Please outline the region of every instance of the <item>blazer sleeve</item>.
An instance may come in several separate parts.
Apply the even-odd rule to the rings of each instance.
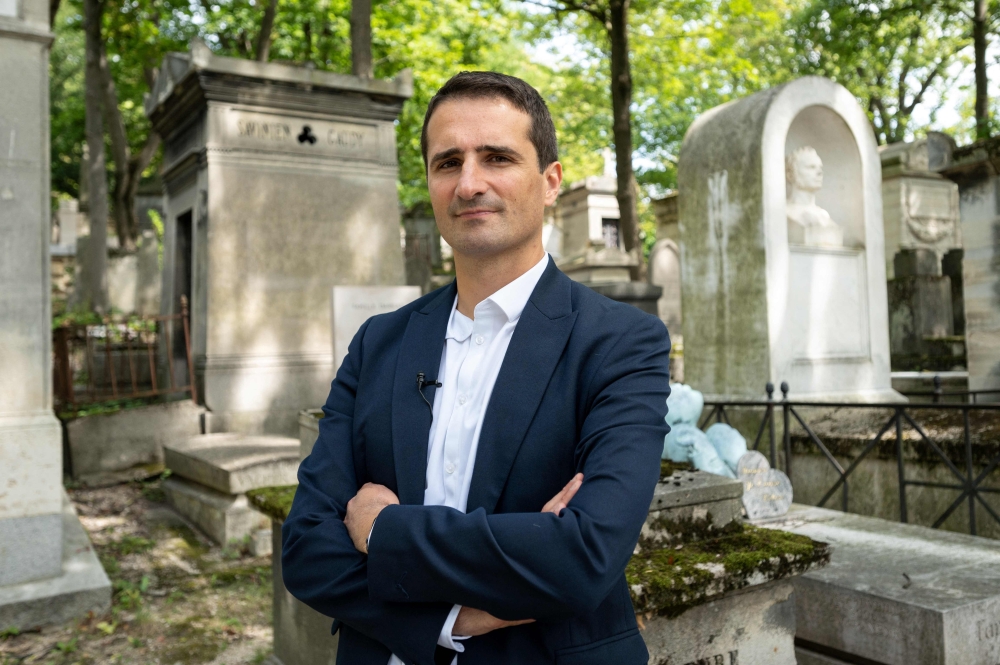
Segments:
[[[383,601],[448,602],[482,609],[502,619],[558,619],[594,611],[623,573],[646,518],[659,473],[663,439],[667,429],[663,419],[669,388],[669,340],[662,322],[645,316],[608,347],[606,357],[584,395],[592,395],[590,412],[585,415],[576,450],[577,470],[585,475],[583,486],[561,515],[534,513],[487,514],[481,508],[467,514],[446,507],[390,506],[381,511],[369,544],[368,579],[371,596]]]
[[[282,528],[282,569],[284,584],[291,594],[325,616],[334,617],[363,634],[383,644],[408,664],[433,665],[438,636],[453,604],[440,602],[406,604],[370,598],[366,557],[355,549],[343,520],[348,502],[356,494],[360,483],[354,462],[352,429],[354,408],[362,359],[362,341],[370,319],[355,337],[333,383],[319,426],[319,437],[310,456],[303,461],[298,472],[299,483],[290,513]]]

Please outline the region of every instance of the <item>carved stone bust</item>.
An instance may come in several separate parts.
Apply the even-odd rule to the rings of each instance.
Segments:
[[[790,244],[830,247],[843,247],[843,228],[832,219],[828,212],[816,204],[816,194],[823,186],[823,165],[818,153],[812,147],[804,146],[794,151],[786,157],[786,178],[788,189],[786,208],[788,224],[788,240]]]

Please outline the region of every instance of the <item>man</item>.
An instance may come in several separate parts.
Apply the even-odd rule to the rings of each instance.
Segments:
[[[649,509],[665,433],[669,340],[661,321],[631,306],[616,303],[566,278],[544,251],[541,238],[544,208],[556,201],[562,178],[551,115],[537,92],[521,80],[491,72],[463,72],[446,83],[429,104],[421,137],[430,197],[440,232],[454,250],[456,281],[390,314],[373,317],[360,328],[332,386],[313,453],[300,465],[298,493],[283,529],[283,576],[290,593],[335,621],[340,632],[338,663],[357,665],[603,664],[646,665],[648,654],[637,627],[624,572]]]

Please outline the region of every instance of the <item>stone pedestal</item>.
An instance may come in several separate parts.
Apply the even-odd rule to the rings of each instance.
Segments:
[[[830,565],[795,579],[796,643],[803,652],[799,663],[875,662],[890,665],[918,664],[941,665],[1000,662],[1000,543],[991,540],[795,504],[785,519],[761,525],[830,542],[832,553]]]
[[[742,482],[705,473],[675,470],[659,482],[635,553],[626,570],[641,633],[650,653],[650,663],[705,663],[727,665],[795,665],[795,618],[792,578],[825,565],[830,553],[825,545],[806,538],[772,540],[768,532],[741,524]]]
[[[832,81],[817,77],[806,77],[713,109],[699,117],[687,132],[681,151],[678,168],[686,381],[711,397],[760,397],[765,384],[787,381],[798,398],[815,400],[888,401],[903,399],[891,388],[880,164],[868,118],[849,91]],[[837,225],[844,244],[838,247],[794,243],[789,230],[804,222]]]
[[[0,555],[0,628],[27,628],[71,618],[92,609],[104,609],[110,602],[110,586],[91,549],[71,508],[67,511],[62,484],[62,431],[52,409],[50,262],[48,56],[52,35],[49,31],[48,5],[40,0],[24,0],[7,6],[0,4],[0,137]],[[66,547],[71,544],[81,550],[66,558]],[[97,565],[97,578],[83,580]],[[93,593],[81,596],[74,591],[85,587]]]
[[[211,413],[211,431],[296,435],[298,411],[324,402],[335,371],[328,298],[335,285],[405,285],[396,181],[398,172],[394,123],[413,86],[409,70],[391,81],[373,80],[284,65],[214,56],[204,44],[194,42],[189,53],[167,55],[145,109],[153,126],[164,139],[163,180],[166,197],[162,312],[177,313],[182,294],[191,302],[191,336],[200,396]]]
[[[890,314],[890,337],[893,369],[900,371],[938,370],[947,372],[965,364],[964,339],[955,335],[952,301],[952,286],[950,277],[941,274],[941,263],[936,253],[929,249],[903,249],[896,253],[894,260],[894,277],[888,281],[888,294]]]
[[[322,409],[310,409],[299,412],[299,421],[300,460],[304,460],[311,452],[318,437],[319,431],[319,420],[324,417]]]
[[[224,545],[233,540],[242,539],[268,527],[268,520],[247,503],[246,492],[257,488],[296,483],[300,445],[298,439],[230,434],[210,434],[164,445],[165,463],[173,475],[164,482],[163,487],[169,503],[180,513],[196,525],[215,542]]]

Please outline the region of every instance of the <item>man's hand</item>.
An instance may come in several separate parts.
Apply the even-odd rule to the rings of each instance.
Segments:
[[[564,488],[545,504],[541,511],[543,513],[550,512],[558,516],[573,498],[582,485],[584,477],[582,473],[578,473],[570,480]]]
[[[498,629],[535,622],[534,619],[507,621],[499,619],[482,610],[463,606],[459,612],[452,630],[452,636],[469,637],[482,635]]]
[[[452,635],[463,637],[479,636],[495,630],[534,622],[534,619],[507,621],[497,618],[482,610],[463,606],[460,610],[452,631]],[[558,516],[573,498],[582,485],[584,475],[578,472],[567,484],[563,489],[547,502],[540,512],[550,512]]]
[[[357,550],[367,555],[367,539],[370,533],[374,522],[379,513],[388,505],[399,504],[398,498],[391,490],[384,486],[372,483],[366,483],[348,503],[344,523]]]

